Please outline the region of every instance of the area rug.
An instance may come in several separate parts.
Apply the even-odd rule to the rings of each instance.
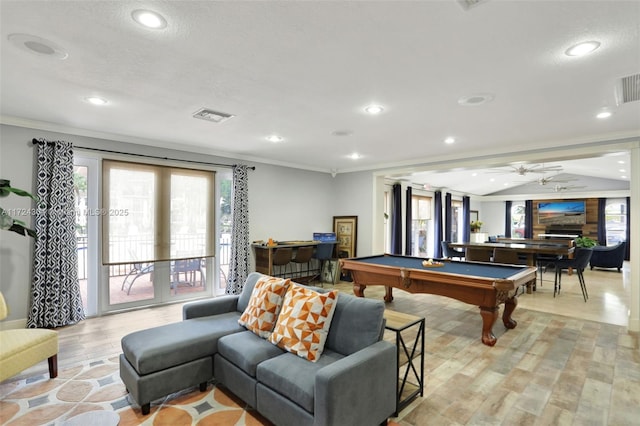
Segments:
[[[104,359],[87,361],[77,366],[61,369],[57,378],[51,379],[45,374],[6,383],[0,385],[0,425],[12,426],[58,425],[82,413],[97,410],[107,410],[116,412],[120,418],[119,426],[141,425],[168,426],[196,425],[201,426],[215,425],[220,426],[264,426],[273,424],[225,389],[210,384],[206,392],[202,392],[196,387],[172,394],[151,404],[150,415],[143,416],[138,405],[129,397],[119,375],[118,354]],[[398,425],[391,421],[388,425]]]
[[[207,392],[200,392],[197,387],[173,394],[165,398],[152,402],[150,415],[142,416],[139,407],[130,399],[119,376],[118,355],[104,359],[86,362],[80,365],[60,370],[57,379],[50,379],[46,374],[0,385],[0,424],[9,426],[28,425],[57,425],[79,414],[94,410],[106,410],[115,411],[120,417],[120,426],[137,425],[222,425],[247,426],[272,425],[269,422],[229,392],[209,384]]]

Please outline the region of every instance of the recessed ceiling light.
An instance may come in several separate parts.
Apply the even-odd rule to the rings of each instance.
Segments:
[[[624,173],[627,171],[624,169],[619,169],[619,172]]]
[[[600,119],[603,119],[611,117],[612,113],[608,111],[604,111],[597,114],[596,117]]]
[[[131,15],[134,20],[141,25],[147,28],[154,29],[162,29],[167,26],[167,22],[163,16],[154,11],[138,9],[133,11]]]
[[[370,105],[364,108],[364,109],[368,114],[372,114],[373,115],[382,113],[384,110],[384,108],[382,106],[378,105]]]
[[[443,141],[447,144],[453,144],[455,142],[455,138],[451,137],[448,137]]]
[[[596,50],[600,46],[600,42],[594,41],[589,41],[585,42],[582,42],[571,47],[566,50],[565,53],[568,56],[582,56],[590,53]]]
[[[493,94],[483,93],[479,93],[481,94],[476,94],[464,97],[458,99],[458,104],[465,106],[476,106],[491,102],[494,98]]]
[[[355,153],[350,154],[349,157],[350,158],[354,160],[360,159],[362,156],[360,154],[353,152]]]
[[[280,135],[272,134],[274,135],[267,136],[266,139],[271,142],[276,143],[282,142],[284,140],[283,137],[279,136]]]
[[[69,56],[65,49],[59,46],[53,42],[39,37],[27,34],[10,34],[7,39],[17,47],[30,53],[42,56],[47,56],[62,60],[66,59]]]
[[[626,175],[622,175],[621,178],[622,179],[627,179],[627,176]]]
[[[94,105],[98,105],[99,106],[104,105],[108,103],[108,101],[102,98],[98,97],[88,97],[84,99],[86,100],[85,101]]]

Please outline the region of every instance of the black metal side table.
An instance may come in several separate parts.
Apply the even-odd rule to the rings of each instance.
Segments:
[[[396,386],[396,408],[395,417],[403,409],[418,395],[423,396],[424,388],[424,353],[425,319],[417,316],[389,310],[385,310],[384,316],[386,321],[385,328],[395,333],[395,341],[397,353],[397,362],[398,368]],[[408,334],[415,332],[415,337]],[[404,366],[404,373],[399,377]],[[419,366],[415,365],[419,359]]]

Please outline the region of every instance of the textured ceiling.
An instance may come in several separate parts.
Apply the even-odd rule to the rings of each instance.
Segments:
[[[640,101],[616,106],[613,88],[619,78],[640,72],[640,1],[487,1],[466,11],[454,0],[432,1],[295,2],[131,1],[0,1],[1,47],[0,102],[2,122],[195,151],[329,172],[394,168],[394,175],[409,177],[437,162],[576,145],[602,144],[640,136]],[[7,36],[18,33],[39,36],[64,48],[70,56],[64,60],[33,54],[12,44]],[[165,16],[169,26],[161,31],[142,28],[131,19],[132,10],[149,7]],[[600,40],[601,48],[586,57],[570,58],[563,52],[574,43],[586,40]],[[193,118],[191,114],[204,107],[236,115],[221,125]],[[457,99],[480,93],[492,93],[494,101],[478,106],[460,106]],[[467,177],[452,189],[478,195],[494,192],[496,186],[472,187]],[[374,117],[362,111],[371,102],[383,105],[386,111]],[[82,100],[94,94],[110,101],[100,108]],[[605,107],[614,113],[608,120],[598,120],[593,117]],[[615,168],[597,177],[624,181]],[[264,140],[272,132],[281,135],[285,141],[275,144]],[[442,143],[448,135],[457,138],[452,146]],[[348,157],[355,151],[362,156],[357,161]]]

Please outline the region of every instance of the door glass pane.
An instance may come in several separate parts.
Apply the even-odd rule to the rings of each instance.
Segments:
[[[219,173],[220,185],[220,195],[219,204],[220,202],[219,227],[220,231],[218,261],[219,271],[218,284],[215,293],[218,294],[224,293],[227,285],[227,281],[229,274],[230,255],[231,243],[232,213],[232,181],[230,173]]]
[[[518,203],[520,204],[513,203],[511,209],[511,238],[524,238],[525,222],[526,213],[524,203]]]
[[[153,275],[153,263],[143,262],[154,257],[155,202],[154,195],[156,190],[155,175],[152,171],[140,170],[132,170],[112,168],[110,172],[109,199],[110,212],[105,212],[109,225],[109,244],[110,258],[114,263],[121,259],[135,259],[141,262],[109,266],[109,301],[110,305],[154,298]]]
[[[204,251],[207,239],[208,195],[212,190],[209,186],[207,179],[199,176],[180,175],[174,173],[171,177],[171,254],[172,258],[186,258],[201,255]]]
[[[88,216],[87,189],[87,180],[88,168],[85,166],[74,166],[74,183],[76,219],[76,238],[78,262],[78,279],[84,311],[87,312],[88,306],[87,302],[88,298]]]
[[[429,197],[419,196],[412,196],[412,256],[427,257],[427,244],[428,226],[431,210],[431,200]]]
[[[626,241],[627,216],[626,199],[608,199],[606,205],[605,211],[606,233],[607,240],[606,242],[607,246],[617,245],[620,241]]]

